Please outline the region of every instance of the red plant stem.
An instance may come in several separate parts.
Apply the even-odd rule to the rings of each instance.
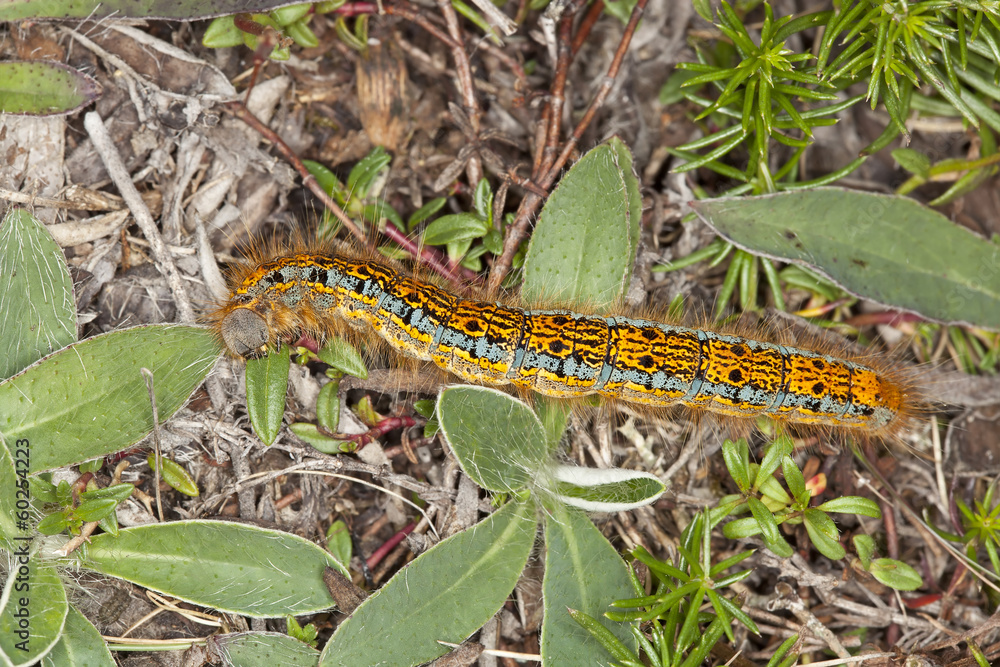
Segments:
[[[464,282],[473,281],[478,278],[477,274],[467,269],[452,266],[443,262],[440,254],[430,247],[420,246],[412,239],[404,234],[391,224],[385,224],[384,235],[401,246],[405,250],[426,264],[437,273],[456,285],[460,285]]]
[[[416,523],[410,523],[394,535],[373,553],[369,557],[366,561],[367,567],[371,569],[375,567],[399,544],[404,540],[406,536],[413,531],[416,526]]]

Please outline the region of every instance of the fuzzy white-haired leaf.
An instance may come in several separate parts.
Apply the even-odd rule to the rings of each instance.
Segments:
[[[647,505],[658,499],[665,489],[665,485],[654,475],[638,471],[614,468],[610,469],[599,469],[571,466],[559,466],[553,470],[554,488],[549,489],[555,496],[568,505],[592,512],[612,512],[625,511]]]
[[[512,492],[524,487],[550,456],[543,425],[533,411],[526,403],[495,389],[468,385],[456,385],[443,388],[439,396],[437,412],[441,428],[463,470],[481,487],[494,492]]]

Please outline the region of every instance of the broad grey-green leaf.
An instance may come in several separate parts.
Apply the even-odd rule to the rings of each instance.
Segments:
[[[868,569],[871,574],[880,582],[885,585],[897,590],[913,591],[923,586],[922,577],[914,568],[907,564],[897,560],[886,558],[879,558],[872,561]]]
[[[971,324],[1000,330],[1000,245],[985,240],[950,222],[947,218],[911,199],[831,188],[822,188],[754,197],[706,200],[691,204],[701,218],[723,236],[744,250],[771,258],[798,263],[819,270],[852,294],[911,312],[939,322]]]
[[[190,602],[228,612],[263,618],[312,613],[331,608],[336,604],[323,582],[324,567],[328,565],[347,575],[347,570],[323,549],[309,541],[288,533],[249,525],[217,521],[194,520],[138,526],[121,530],[117,538],[104,533],[93,538],[80,565]]]
[[[11,563],[0,601],[0,660],[5,665],[14,666],[27,665],[36,661],[50,651],[58,639],[66,618],[68,607],[66,592],[53,563],[40,559],[30,539],[18,543],[12,553]]]
[[[367,379],[368,373],[364,360],[356,348],[346,340],[338,336],[330,338],[317,355],[321,360],[335,369],[362,379]]]
[[[464,471],[482,488],[495,492],[512,492],[525,486],[539,468],[547,461],[549,452],[544,427],[528,405],[496,389],[467,385],[457,385],[444,388],[439,395],[437,411],[441,429]]]
[[[91,77],[64,64],[48,61],[35,60],[0,62],[0,113],[42,115],[71,114],[95,100],[101,93],[101,86]],[[0,17],[6,8],[0,7]]]
[[[151,18],[185,20],[193,20],[243,12],[250,13],[263,13],[278,7],[297,4],[296,0],[255,0],[251,3],[240,0],[130,0],[104,0],[99,3],[88,0],[5,0],[0,7],[0,21],[14,21],[35,18],[78,19],[98,19],[113,16],[117,18]]]
[[[613,138],[588,152],[566,173],[543,207],[525,258],[523,296],[528,303],[548,302],[581,303],[600,309],[619,302],[628,286],[638,241],[641,212],[641,198],[637,181],[632,168],[632,155],[621,140]]]
[[[30,470],[36,472],[73,464],[119,451],[145,437],[153,428],[152,412],[147,386],[140,369],[146,368],[153,372],[159,419],[164,422],[181,407],[214,365],[219,353],[214,335],[208,329],[182,325],[148,325],[103,334],[71,345],[52,354],[0,384],[0,429],[7,443],[25,439],[31,451]]]
[[[578,510],[553,504],[546,520],[546,565],[543,583],[544,613],[541,635],[542,664],[572,666],[612,665],[611,657],[594,637],[577,623],[567,611],[567,607],[581,611],[597,619],[628,647],[635,651],[636,642],[626,624],[612,622],[603,616],[614,600],[636,597],[627,566],[615,549],[586,516]]]
[[[115,667],[116,663],[99,631],[90,621],[73,606],[69,606],[63,631],[58,641],[49,653],[42,660],[42,667],[63,667],[68,665],[90,667]]]
[[[554,469],[555,488],[549,489],[564,503],[591,512],[616,512],[630,510],[650,504],[662,495],[666,486],[654,475],[644,472],[616,468],[602,469],[561,465]]]
[[[319,651],[296,639],[284,634],[265,632],[244,632],[215,636],[210,640],[215,647],[224,664],[233,667],[315,667],[319,659]]]
[[[8,378],[49,353],[76,341],[76,315],[72,284],[62,251],[42,224],[23,208],[11,208],[0,223],[0,378]]]
[[[255,432],[264,444],[269,445],[273,443],[281,426],[285,407],[290,365],[289,350],[283,346],[269,351],[264,357],[247,361],[245,372],[247,410]]]
[[[0,435],[0,533],[0,547],[9,550],[13,550],[14,538],[29,535],[27,527],[35,522],[30,512],[30,491],[26,475],[20,478],[17,474],[11,452]],[[31,451],[26,448],[20,448],[20,461],[22,470],[26,473]],[[23,529],[18,529],[17,520],[23,521]],[[17,444],[13,441],[11,445],[17,450]],[[18,509],[18,503],[23,507]]]
[[[437,544],[399,572],[384,586],[361,604],[350,618],[341,624],[325,648],[320,663],[321,667],[369,667],[373,665],[420,665],[450,651],[437,640],[460,643],[496,613],[510,594],[526,563],[534,542],[537,525],[534,517],[535,503],[529,502],[511,502],[480,523]]]

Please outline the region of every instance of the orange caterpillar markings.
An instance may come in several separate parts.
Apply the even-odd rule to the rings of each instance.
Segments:
[[[905,393],[898,385],[870,367],[804,349],[624,316],[601,317],[564,310],[529,310],[489,302],[459,298],[434,285],[413,278],[377,261],[355,260],[320,254],[297,254],[264,262],[236,285],[230,299],[214,316],[228,350],[237,357],[252,358],[305,331],[325,338],[341,320],[355,328],[370,327],[400,353],[428,361],[473,383],[496,385],[511,384],[551,396],[578,397],[596,393],[650,406],[684,405],[742,418],[766,415],[792,422],[867,429],[871,433],[890,432],[904,410]]]

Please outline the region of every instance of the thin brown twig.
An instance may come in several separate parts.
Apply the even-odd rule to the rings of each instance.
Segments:
[[[590,105],[577,125],[573,133],[564,146],[559,158],[542,180],[541,185],[547,189],[551,187],[558,174],[566,163],[595,116],[597,111],[603,104],[609,94],[620,69],[629,45],[638,23],[642,16],[648,0],[638,0],[627,25],[622,39],[599,89]]]
[[[596,0],[590,7],[587,13],[581,21],[571,43],[571,50],[574,57],[577,54],[592,30],[593,26],[602,14],[604,9],[605,5],[603,0]]]
[[[281,154],[302,177],[303,183],[337,218],[354,237],[367,247],[371,248],[372,244],[365,234],[329,195],[322,188],[300,159],[282,139],[279,135],[261,121],[240,101],[233,101],[225,104],[224,108],[248,125],[273,144]]]
[[[556,177],[564,166],[600,107],[606,99],[616,78],[638,23],[643,13],[648,0],[639,0],[633,10],[620,43],[599,90],[565,146],[559,157],[551,166],[545,176],[536,184],[546,191],[550,189]],[[493,264],[487,289],[497,290],[511,268],[511,263],[519,245],[527,235],[527,230],[530,220],[540,206],[542,198],[530,191],[522,200],[513,224],[508,227],[502,253]]]
[[[441,13],[444,18],[449,35],[456,44],[451,49],[453,59],[455,63],[455,72],[463,102],[464,110],[477,137],[480,130],[480,112],[476,98],[471,65],[464,47],[464,37],[458,22],[457,14],[450,0],[438,0],[437,4]],[[475,186],[481,179],[483,175],[481,162],[478,156],[472,156],[466,164],[466,174],[471,186]]]
[[[385,14],[399,16],[418,25],[451,49],[453,50],[462,48],[461,44],[457,42],[437,26],[421,11],[405,0],[398,1],[384,6],[384,10]]]

